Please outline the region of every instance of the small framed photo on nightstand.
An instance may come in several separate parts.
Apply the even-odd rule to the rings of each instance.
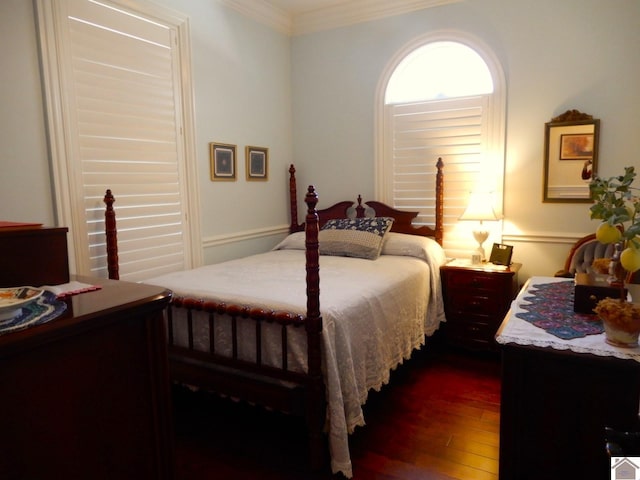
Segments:
[[[513,246],[495,243],[494,242],[492,249],[489,261],[496,265],[510,265],[513,251]]]

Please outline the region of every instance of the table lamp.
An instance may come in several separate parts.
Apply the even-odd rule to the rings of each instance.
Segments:
[[[493,200],[491,192],[471,192],[467,208],[459,219],[466,221],[479,221],[478,227],[473,230],[473,235],[478,245],[475,252],[480,255],[483,263],[486,259],[485,251],[483,245],[489,236],[489,232],[483,224],[483,221],[495,221],[500,219],[493,209]]]

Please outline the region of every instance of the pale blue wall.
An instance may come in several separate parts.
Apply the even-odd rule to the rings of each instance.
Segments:
[[[385,68],[396,53],[416,38],[440,30],[456,30],[469,33],[491,48],[504,68],[507,84],[507,127],[505,201],[505,233],[516,245],[514,259],[524,263],[523,276],[552,274],[561,267],[568,248],[566,236],[587,234],[597,226],[589,220],[588,205],[542,204],[544,123],[568,109],[577,109],[601,119],[600,173],[607,176],[620,173],[624,165],[639,164],[634,137],[640,129],[640,54],[640,3],[636,0],[537,0],[467,0],[462,2],[368,23],[296,37],[292,41],[294,128],[294,156],[305,160],[303,179],[315,183],[325,202],[360,193],[366,198],[372,198],[374,191],[374,103],[377,85]]]
[[[202,234],[205,245],[214,239],[239,232],[248,232],[249,240],[205,248],[205,264],[268,249],[283,236],[251,239],[251,231],[289,225],[287,170],[292,161],[292,141],[290,37],[252,20],[212,0],[157,0],[156,3],[166,5],[189,16],[190,21],[196,120],[196,138],[202,218]],[[208,144],[213,141],[237,145],[237,182],[210,182]],[[267,182],[246,182],[245,177],[245,149],[247,145],[269,147],[269,178]]]
[[[280,238],[252,238],[251,231],[284,227],[289,224],[287,187],[287,172],[292,159],[292,139],[290,41],[289,37],[210,0],[158,0],[157,3],[182,12],[190,17],[194,95],[195,103],[196,149],[202,219],[202,234],[204,244],[237,232],[248,232],[250,240],[204,249],[207,263],[271,247]],[[0,33],[2,60],[0,88],[0,170],[0,219],[41,222],[50,225],[56,224],[52,200],[38,59],[34,12],[32,0],[2,0],[0,4]],[[208,144],[213,141],[237,145],[238,177],[236,182],[210,182]],[[269,148],[269,182],[249,182],[245,181],[244,148],[247,144]]]
[[[588,220],[587,205],[542,204],[543,123],[572,107],[601,118],[600,169],[604,175],[617,174],[626,164],[638,164],[634,139],[640,124],[640,57],[636,51],[640,42],[640,3],[636,0],[537,0],[471,0],[335,30],[289,38],[220,5],[214,0],[164,0],[157,2],[190,15],[196,110],[196,142],[204,239],[287,224],[286,167],[292,160],[297,164],[300,190],[312,182],[319,189],[323,204],[359,193],[369,198],[373,195],[374,97],[379,76],[395,53],[415,38],[437,29],[461,29],[479,38],[493,50],[505,70],[508,85],[505,208],[505,233],[518,241],[513,258],[524,262],[526,274],[547,274],[560,264],[568,246],[543,239],[586,233],[596,227]],[[0,88],[0,218],[54,224],[33,12],[32,0],[3,0],[0,4],[1,75]],[[248,183],[241,179],[234,184],[209,183],[207,144],[211,141],[269,146],[272,163],[269,183]],[[267,247],[266,240],[207,249],[207,262]]]
[[[28,0],[5,0],[0,3],[0,220],[35,222],[55,225],[54,209],[52,203],[52,189],[47,152],[47,144],[39,69],[38,51],[32,2]]]

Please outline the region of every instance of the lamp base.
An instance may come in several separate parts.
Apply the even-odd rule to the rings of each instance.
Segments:
[[[478,229],[473,231],[474,238],[478,242],[478,246],[474,252],[475,254],[479,254],[481,257],[481,261],[484,262],[486,261],[486,257],[485,252],[483,245],[484,241],[486,241],[489,235],[489,231],[485,230]]]

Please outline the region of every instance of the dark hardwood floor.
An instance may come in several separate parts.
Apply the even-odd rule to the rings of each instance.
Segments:
[[[357,429],[349,439],[355,480],[452,480],[496,480],[498,475],[500,380],[500,364],[497,357],[476,356],[448,350],[445,346],[426,347],[393,373],[391,383],[378,392],[371,393],[365,408],[366,426]],[[257,479],[266,480],[335,479],[344,477],[331,475],[329,471],[313,472],[308,471],[305,428],[301,419],[287,416],[198,392],[176,389],[174,393],[174,414],[176,438],[176,478],[180,480],[203,479]]]

